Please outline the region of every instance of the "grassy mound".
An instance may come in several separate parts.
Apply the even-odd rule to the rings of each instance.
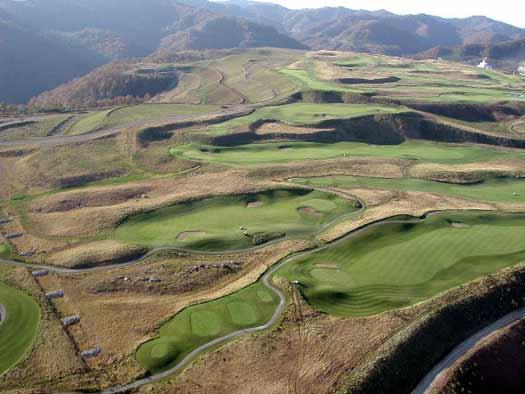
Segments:
[[[291,189],[233,196],[215,197],[197,201],[184,203],[131,217],[115,230],[115,238],[131,243],[151,246],[170,245],[200,250],[221,250],[246,248],[284,236],[297,236],[312,234],[323,225],[355,209],[352,202],[330,194],[314,191]],[[301,209],[307,207],[314,211],[316,215],[304,214]]]
[[[11,255],[12,251],[12,250],[11,246],[7,243],[0,243],[0,257],[8,258]]]
[[[337,315],[366,316],[409,305],[426,299],[440,292],[511,265],[525,261],[525,215],[509,215],[490,213],[470,213],[448,213],[432,216],[419,223],[388,223],[378,227],[370,228],[358,235],[326,249],[307,256],[282,268],[278,273],[290,280],[298,280],[301,284],[303,293],[310,303],[324,312]],[[327,270],[327,262],[336,262],[336,267]]]
[[[268,163],[286,163],[291,161],[328,159],[340,157],[374,157],[408,159],[419,160],[423,162],[454,163],[463,163],[525,157],[524,153],[513,151],[507,151],[487,147],[451,145],[418,141],[408,141],[399,145],[370,145],[365,143],[351,142],[341,142],[329,144],[306,142],[269,143],[244,145],[232,147],[211,147],[195,145],[180,145],[171,149],[170,153],[175,156],[191,160],[232,165],[243,165],[247,166]]]
[[[183,310],[160,328],[159,337],[142,345],[137,352],[137,359],[145,368],[152,372],[156,372],[167,369],[172,366],[197,347],[217,338],[238,330],[262,325],[269,321],[279,301],[278,297],[261,283],[257,283],[231,295],[209,302],[189,307]]]
[[[40,310],[38,304],[29,296],[0,282],[0,304],[4,306],[7,315],[5,320],[0,325],[0,375],[18,363],[27,353],[37,335],[40,318]]]
[[[331,177],[307,178],[296,179],[293,181],[303,185],[319,187],[358,188],[368,188],[386,190],[394,190],[417,191],[454,196],[479,201],[514,203],[522,202],[525,197],[525,180],[513,178],[490,179],[481,183],[471,184],[452,184],[440,182],[409,178],[393,179],[362,177],[342,176],[333,176]]]

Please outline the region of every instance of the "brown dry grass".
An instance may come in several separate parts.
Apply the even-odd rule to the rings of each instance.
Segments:
[[[14,233],[22,233],[23,236],[11,239],[9,241],[18,252],[34,251],[37,255],[31,258],[30,260],[35,261],[40,260],[40,256],[38,254],[45,253],[54,250],[63,248],[67,246],[67,242],[54,239],[48,239],[27,231],[27,230],[21,222],[21,218],[17,216],[18,212],[10,208],[5,211],[15,219],[6,224],[2,225],[1,230],[3,234]]]
[[[229,171],[216,174],[205,174],[176,179],[164,179],[139,182],[132,185],[138,188],[145,187],[149,188],[148,198],[130,199],[113,205],[113,190],[123,191],[122,187],[111,186],[102,188],[94,188],[81,192],[67,192],[44,198],[37,201],[35,206],[43,212],[47,211],[51,213],[43,213],[29,212],[29,217],[33,231],[53,236],[83,236],[99,234],[101,230],[113,228],[126,216],[191,199],[207,198],[211,196],[260,191],[269,187],[277,187],[276,184],[248,179],[245,171]],[[70,200],[73,207],[81,206],[85,208],[70,210],[66,212],[53,212],[64,205],[62,200]],[[101,199],[112,205],[98,206]]]
[[[146,252],[146,248],[134,245],[130,245],[110,240],[98,241],[79,245],[75,245],[69,248],[50,254],[47,258],[47,263],[52,265],[73,268],[101,266],[110,264],[114,264],[120,261],[129,261],[142,255]]]
[[[491,210],[495,209],[493,205],[468,201],[456,198],[435,195],[417,192],[396,192],[387,202],[374,206],[366,210],[357,218],[354,217],[337,224],[320,234],[317,239],[323,242],[330,242],[366,224],[380,220],[384,218],[399,215],[407,215],[420,216],[430,211],[448,210],[455,209],[470,209]],[[364,192],[359,189],[350,189],[347,190],[358,197],[365,197],[370,196],[369,191]]]
[[[511,160],[503,160],[488,162],[483,162],[455,165],[451,165],[432,163],[417,164],[410,169],[409,175],[413,177],[424,178],[429,178],[448,175],[452,176],[456,174],[463,175],[461,174],[484,173],[489,173],[503,175],[509,174],[520,175],[525,175],[525,160],[519,159],[515,159]]]
[[[322,160],[309,162],[299,162],[289,163],[285,165],[262,165],[248,173],[249,177],[264,178],[269,178],[278,181],[282,181],[291,178],[309,176],[307,177],[341,175],[345,175],[396,178],[402,177],[406,167],[413,164],[408,161],[395,159],[367,158],[360,159],[344,158],[342,157],[337,159]]]
[[[321,128],[317,128],[299,127],[290,125],[283,122],[267,122],[262,125],[256,129],[256,134],[262,135],[278,133],[297,134],[299,135],[304,134],[311,134],[321,132],[330,132],[335,131],[335,129]]]
[[[132,356],[139,344],[155,335],[155,331],[159,324],[172,316],[186,306],[194,303],[218,298],[236,291],[256,281],[267,268],[294,251],[303,250],[310,245],[304,241],[287,241],[249,253],[221,256],[192,255],[171,253],[152,258],[145,262],[133,266],[72,276],[68,275],[51,274],[40,281],[46,291],[63,289],[66,295],[63,299],[55,300],[60,316],[79,314],[82,319],[81,324],[71,327],[70,331],[81,349],[87,349],[100,344],[104,351],[100,357],[89,362],[90,367],[101,380],[102,384],[124,382],[132,379],[143,372]],[[162,283],[150,285],[162,287],[158,289],[135,286],[109,288],[107,279],[126,276],[131,282],[138,278],[154,276],[162,279]],[[241,271],[231,274],[210,270],[193,271],[191,267],[202,264],[210,265],[234,260],[242,265]],[[69,381],[69,389],[77,386]]]

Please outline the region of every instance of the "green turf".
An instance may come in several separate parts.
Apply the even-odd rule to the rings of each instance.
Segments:
[[[329,144],[304,142],[250,144],[233,147],[204,146],[195,144],[180,145],[170,149],[170,153],[175,156],[191,160],[232,165],[243,165],[247,166],[268,163],[286,163],[291,161],[329,159],[340,157],[371,157],[412,159],[424,162],[451,163],[464,163],[493,160],[497,159],[525,157],[524,153],[487,147],[452,145],[419,141],[408,141],[399,145],[370,145],[365,143],[349,142],[342,142]]]
[[[525,201],[525,179],[508,178],[490,179],[480,183],[467,185],[453,184],[408,178],[394,179],[345,176],[329,176],[331,177],[303,178],[294,179],[294,182],[304,185],[319,187],[362,188],[367,188],[387,190],[398,190],[419,191],[445,195],[455,196],[478,201],[501,202],[510,202],[521,203]]]
[[[218,110],[220,106],[206,105],[167,104],[142,104],[138,105],[125,107],[112,111],[103,121],[103,125],[107,127],[111,127],[126,123],[150,119],[174,116],[183,115],[190,115],[202,113],[210,113]]]
[[[332,194],[315,191],[297,190],[278,190],[246,195],[216,197],[180,204],[131,217],[116,229],[115,238],[126,242],[150,246],[172,245],[191,249],[216,251],[232,249],[241,249],[254,246],[251,236],[272,233],[281,232],[289,236],[300,236],[312,234],[322,226],[355,209],[354,203]],[[249,237],[241,232],[241,225],[246,231]]]
[[[187,354],[197,347],[214,339],[241,329],[263,325],[269,321],[272,316],[279,301],[278,297],[261,283],[256,283],[234,294],[209,302],[189,307],[181,311],[161,327],[157,338],[140,346],[137,352],[137,358],[141,365],[151,372],[157,372],[168,368],[178,362]]]
[[[9,258],[7,257],[11,256],[12,250],[11,246],[7,243],[0,243],[0,257]]]
[[[525,101],[525,96],[519,89],[519,85],[522,81],[518,76],[506,74],[497,71],[481,70],[473,67],[451,62],[411,61],[379,56],[346,56],[339,54],[336,58],[326,57],[322,59],[308,58],[301,62],[294,64],[294,68],[283,68],[280,72],[300,84],[303,89],[311,89],[325,91],[339,91],[357,93],[371,93],[378,97],[391,97],[408,101],[420,101],[450,103],[493,103],[501,101]],[[369,84],[349,85],[338,82],[337,78],[349,77],[367,79],[385,78],[393,76],[399,78],[399,82],[373,85]],[[326,76],[319,76],[319,69],[326,67],[325,63],[331,63],[336,71],[339,66],[339,72],[333,75],[334,80],[326,80]]]
[[[6,320],[0,324],[0,375],[21,361],[27,354],[37,335],[40,318],[40,310],[38,304],[29,296],[15,289],[0,282],[0,304],[4,305],[7,315]]]
[[[338,315],[366,316],[397,308],[407,306],[429,298],[440,292],[511,265],[525,261],[525,215],[509,215],[493,213],[467,212],[463,213],[444,213],[430,217],[418,224],[392,222],[372,228],[328,248],[296,260],[279,270],[276,274],[301,283],[302,292],[310,303],[323,312]]]
[[[324,104],[302,103],[295,103],[286,105],[263,107],[249,115],[237,118],[212,126],[209,130],[211,134],[223,134],[229,132],[237,127],[250,124],[258,120],[265,119],[279,120],[299,125],[308,124],[315,124],[324,120],[335,119],[347,119],[356,117],[381,113],[398,113],[404,110],[396,107],[389,107],[384,105],[364,104]]]
[[[108,113],[112,111],[111,109],[109,110],[103,110],[92,112],[86,115],[81,118],[76,122],[67,130],[66,134],[71,135],[76,135],[83,134],[88,132],[93,131],[103,126],[105,120]]]

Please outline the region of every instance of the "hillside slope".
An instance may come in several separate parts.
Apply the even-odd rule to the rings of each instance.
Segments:
[[[397,15],[383,10],[377,11],[352,10],[344,7],[328,7],[317,9],[307,9],[291,10],[277,5],[241,0],[234,0],[224,3],[211,3],[201,0],[183,0],[187,3],[194,4],[226,14],[240,16],[263,23],[268,23],[314,49],[329,49],[352,50],[398,55],[405,55],[439,46],[450,46],[481,43],[485,44],[525,38],[525,30],[484,17],[473,17],[462,19],[448,19],[427,15]]]
[[[100,59],[66,47],[60,43],[52,41],[34,31],[19,24],[8,14],[0,10],[0,102],[20,103],[24,102],[30,97],[42,91],[52,88],[61,83],[77,76],[81,75],[102,63]]]

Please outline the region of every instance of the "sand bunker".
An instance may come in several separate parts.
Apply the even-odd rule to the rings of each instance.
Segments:
[[[207,233],[203,231],[197,230],[195,231],[188,231],[182,232],[178,235],[177,240],[182,241],[186,240],[193,237],[202,236],[206,235]]]
[[[260,201],[254,201],[256,202],[251,202],[246,205],[247,208],[256,208],[260,207],[264,205],[264,202]]]
[[[298,208],[298,211],[301,213],[311,217],[318,218],[322,216],[321,212],[318,211],[312,207],[308,206],[304,206],[306,207],[302,207]]]
[[[451,225],[452,227],[457,228],[469,228],[470,226],[464,223],[458,222],[452,222]]]

